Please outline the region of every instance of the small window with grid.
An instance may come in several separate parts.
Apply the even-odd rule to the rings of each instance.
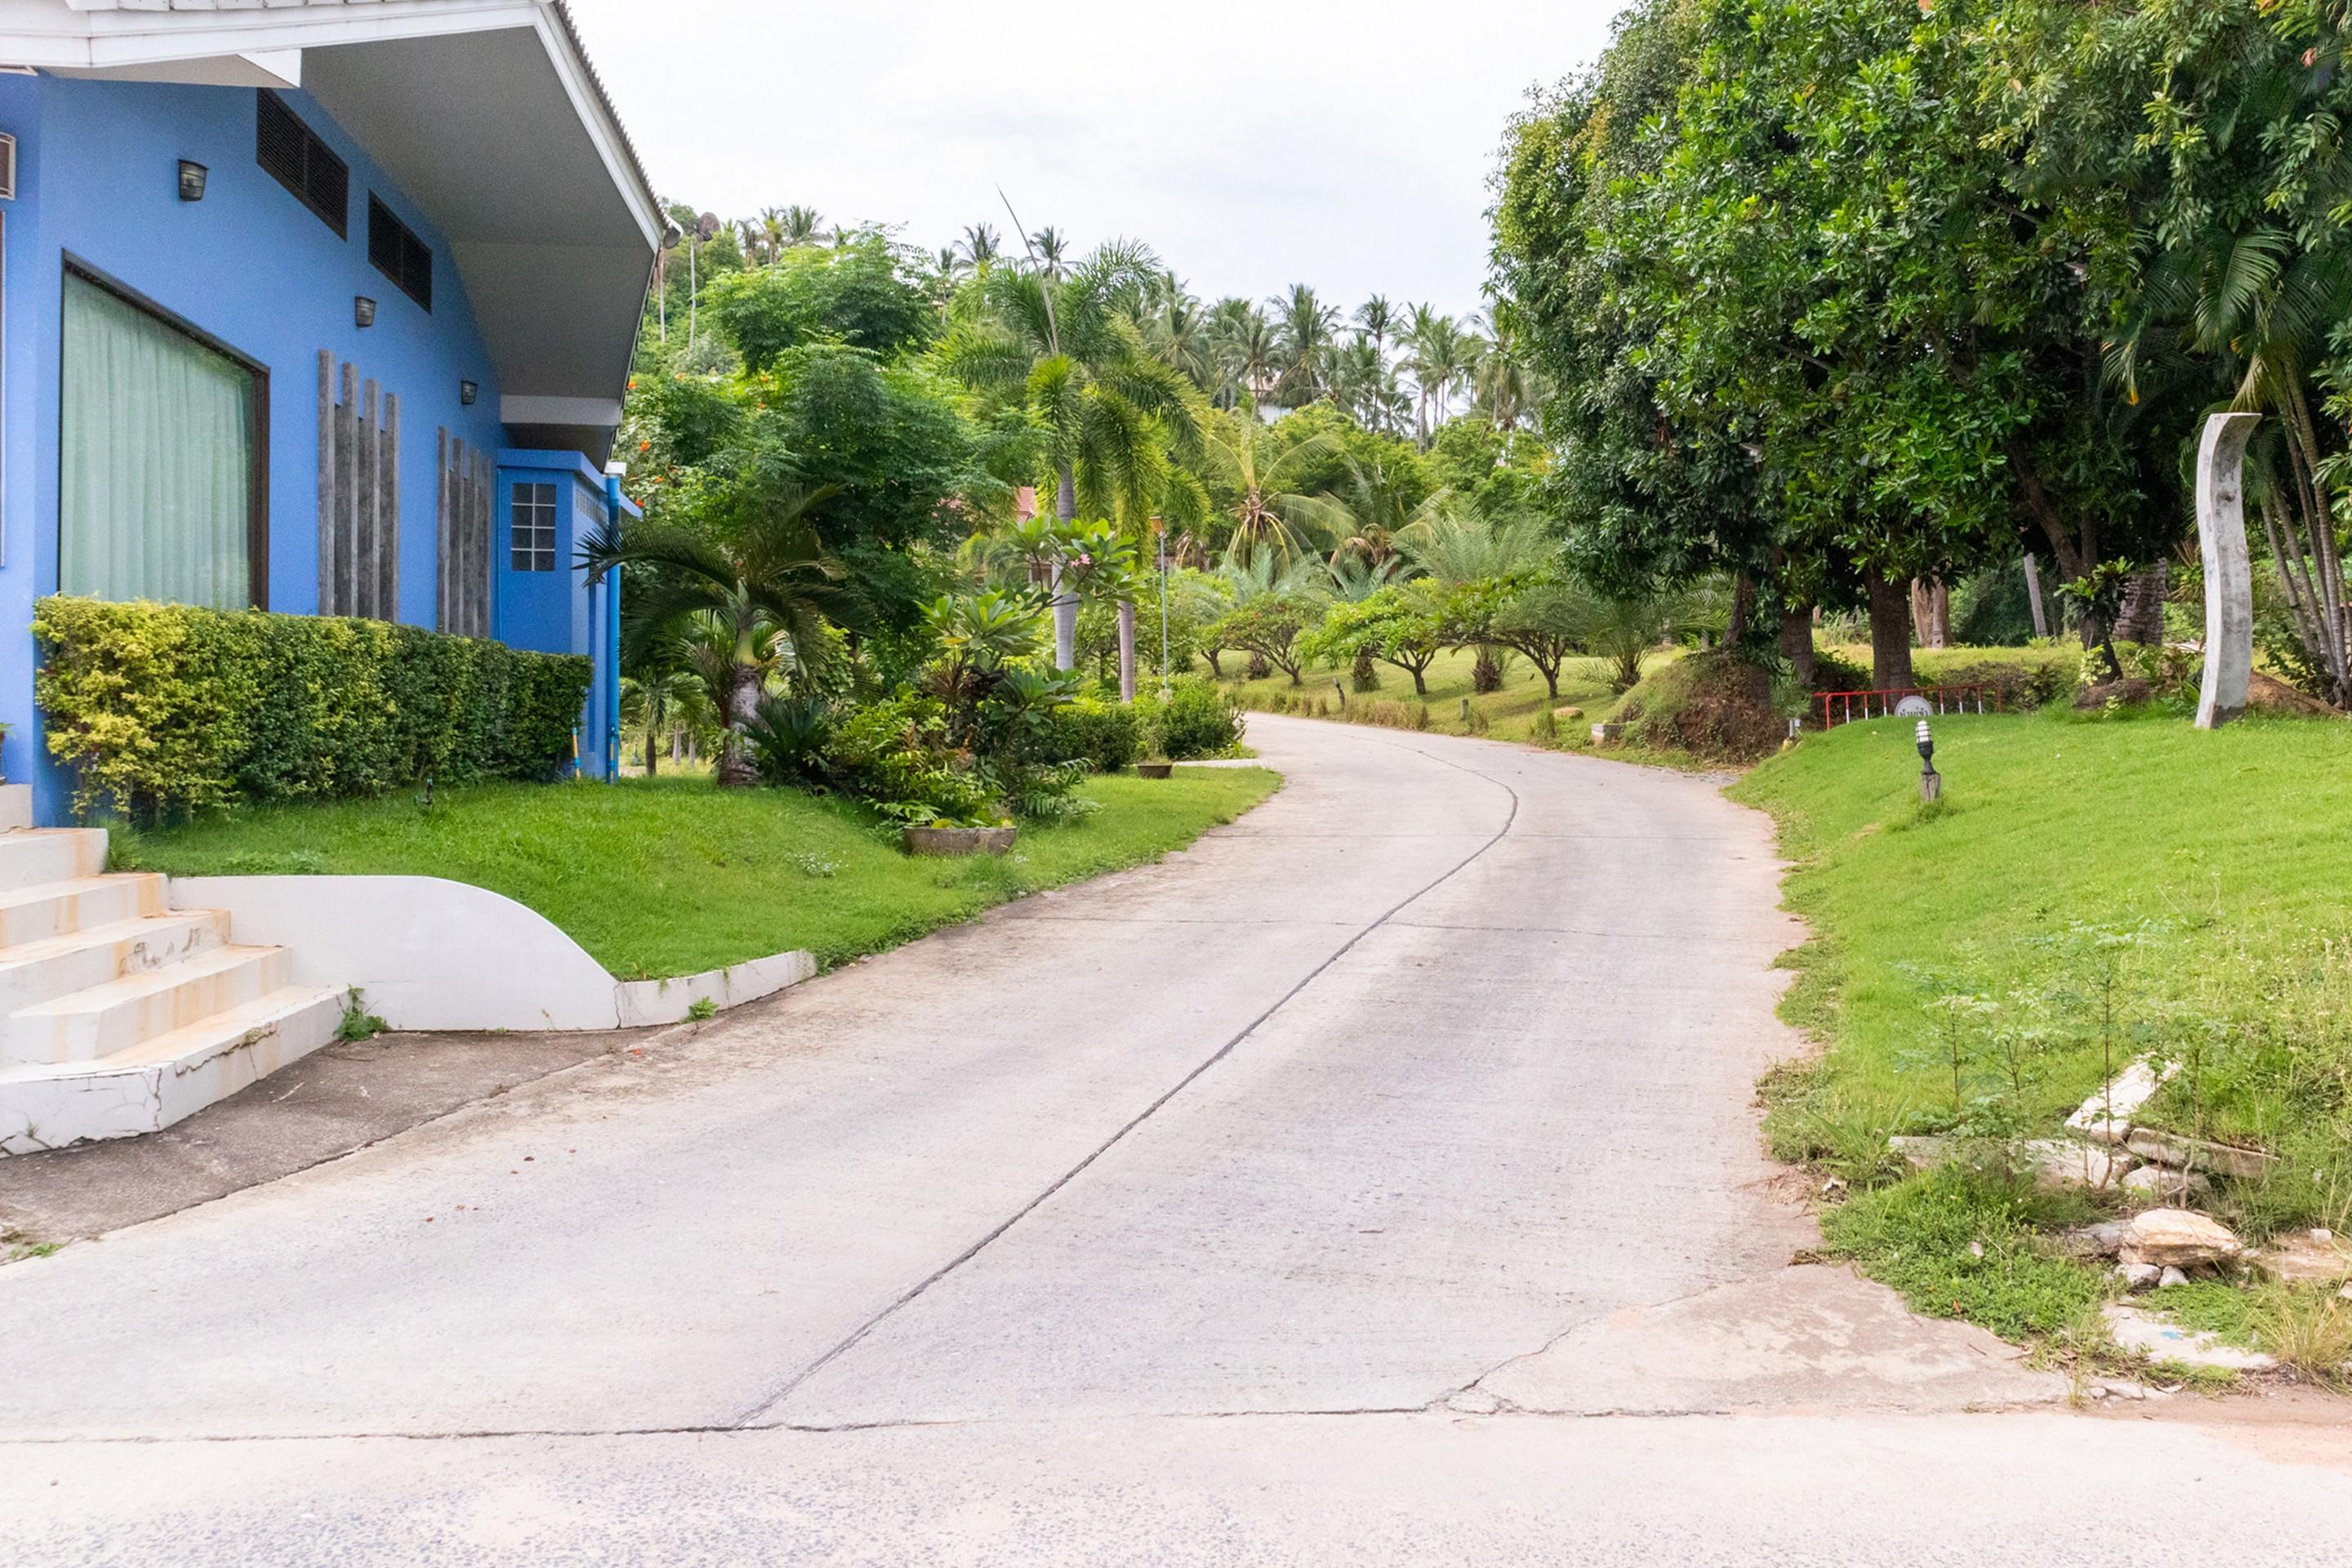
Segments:
[[[553,572],[556,568],[556,486],[551,482],[517,483],[512,489],[510,554],[511,569],[518,572]]]

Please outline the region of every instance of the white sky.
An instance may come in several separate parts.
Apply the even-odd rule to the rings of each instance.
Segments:
[[[1200,296],[1265,296],[1300,280],[1348,309],[1373,291],[1458,312],[1479,307],[1486,268],[1487,184],[1505,123],[1534,83],[1553,81],[1596,58],[1619,0],[1207,0],[1166,7],[1100,0],[572,0],[586,44],[660,191],[731,217],[796,202],[815,205],[828,220],[891,222],[908,241],[933,250],[982,220],[1012,240],[997,183],[1032,230],[1051,223],[1084,247],[1120,234],[1148,240]]]

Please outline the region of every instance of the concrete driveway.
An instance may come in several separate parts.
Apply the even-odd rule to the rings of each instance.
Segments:
[[[1290,782],[1268,805],[1166,863],[1022,903],[738,1013],[668,1049],[553,1076],[305,1173],[0,1271],[0,1541],[19,1562],[1769,1562],[2104,1560],[2130,1541],[2289,1562],[2306,1525],[2352,1518],[2352,1443],[2326,1409],[2254,1427],[2089,1420],[2059,1413],[2065,1386],[1971,1329],[1918,1321],[1843,1271],[1790,1263],[1814,1234],[1756,1148],[1752,1083],[1799,1044],[1774,1020],[1775,956],[1802,934],[1780,912],[1769,826],[1700,780],[1586,759],[1422,735],[1259,718],[1252,740]],[[2260,1505],[2227,1517],[2172,1487],[2108,1529],[2103,1488],[2185,1466]]]

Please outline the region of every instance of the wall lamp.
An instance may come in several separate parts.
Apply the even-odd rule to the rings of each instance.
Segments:
[[[479,393],[478,384],[471,380],[461,380],[459,386],[460,405],[472,406],[477,403]]]
[[[372,327],[374,323],[377,312],[377,302],[373,299],[359,295],[354,300],[354,318],[357,327],[363,329]]]
[[[193,160],[182,159],[178,163],[178,192],[180,200],[189,203],[201,202],[205,197],[208,181],[208,167]]]

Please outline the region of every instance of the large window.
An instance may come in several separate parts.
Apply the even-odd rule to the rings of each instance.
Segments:
[[[69,268],[65,277],[61,423],[60,591],[117,601],[143,598],[231,610],[266,604],[266,377],[261,372],[94,279]]]
[[[516,572],[553,572],[556,567],[556,485],[546,482],[519,482],[513,486],[511,506],[510,568]]]

